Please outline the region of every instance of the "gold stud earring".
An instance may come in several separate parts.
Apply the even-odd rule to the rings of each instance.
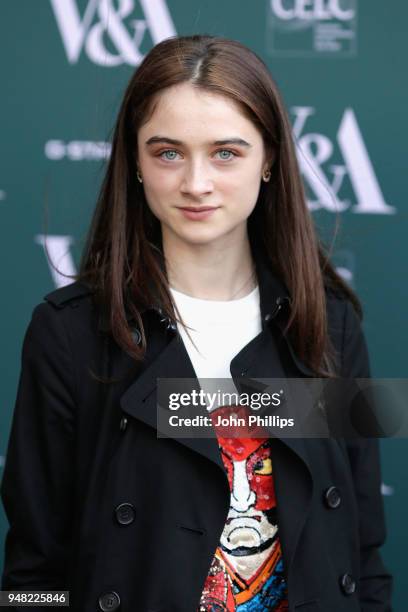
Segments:
[[[268,170],[263,173],[263,177],[262,177],[265,182],[269,182],[269,181],[271,177],[271,171]]]
[[[137,174],[137,177],[140,183],[144,182],[143,181],[143,180],[140,174],[139,169],[136,174]]]

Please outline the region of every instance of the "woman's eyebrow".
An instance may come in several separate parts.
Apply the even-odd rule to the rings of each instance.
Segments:
[[[227,145],[233,145],[233,144],[246,147],[248,148],[252,146],[251,144],[241,138],[233,137],[214,141],[208,144],[216,146]],[[162,136],[153,136],[147,140],[145,144],[148,145],[159,143],[164,143],[180,146],[184,145],[182,141]]]

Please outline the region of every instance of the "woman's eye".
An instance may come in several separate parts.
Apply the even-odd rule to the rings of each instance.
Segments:
[[[220,150],[216,153],[222,154],[226,153],[228,154],[227,156],[223,155],[221,155],[221,159],[225,160],[229,160],[236,156],[236,155],[233,151],[226,149],[222,150]]]
[[[173,150],[163,150],[158,156],[168,161],[172,161],[175,159],[175,155],[177,155],[177,151]]]

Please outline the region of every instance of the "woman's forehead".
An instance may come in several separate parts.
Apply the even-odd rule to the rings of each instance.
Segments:
[[[182,130],[187,136],[190,132],[192,136],[198,130],[217,132],[214,138],[218,138],[220,126],[230,137],[231,130],[236,131],[237,129],[246,133],[247,137],[257,129],[245,115],[239,104],[230,98],[221,94],[209,92],[195,87],[190,84],[183,84],[168,88],[157,94],[153,102],[153,110],[148,120],[141,128],[145,132],[150,129],[169,128],[174,132]],[[211,139],[210,133],[207,139]]]

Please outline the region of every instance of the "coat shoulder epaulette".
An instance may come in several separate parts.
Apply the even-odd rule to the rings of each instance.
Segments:
[[[54,290],[44,296],[43,299],[50,303],[57,308],[62,308],[71,302],[71,305],[76,304],[78,299],[82,298],[93,293],[93,289],[80,281],[76,281],[72,283]]]

